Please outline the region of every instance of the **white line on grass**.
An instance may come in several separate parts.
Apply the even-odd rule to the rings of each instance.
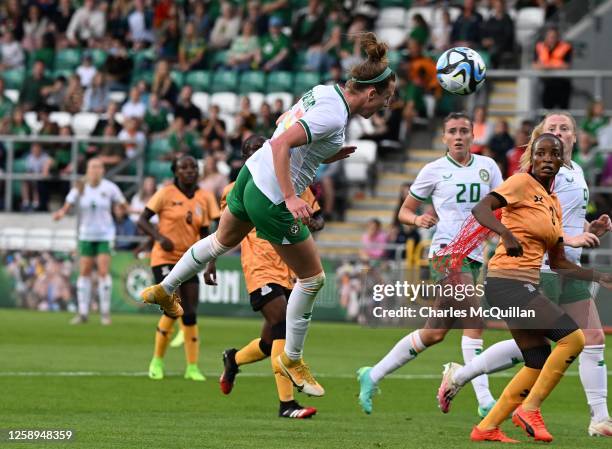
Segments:
[[[110,371],[67,371],[47,372],[41,371],[5,372],[0,372],[0,377],[144,377],[148,376],[148,372],[144,371],[120,371],[116,372]],[[428,380],[441,379],[441,373],[433,374],[426,373],[422,374],[392,374],[386,378],[405,380]],[[352,379],[356,378],[356,374],[348,374],[344,373],[332,374],[319,373],[316,377],[332,379]],[[271,373],[245,372],[241,372],[239,377],[270,377]],[[489,375],[490,377],[509,378],[514,376],[514,372],[499,372]],[[578,371],[565,372],[565,376],[574,377],[579,375]],[[204,375],[214,378],[220,374],[217,372],[205,372]],[[166,375],[173,376],[183,375],[183,372],[167,372]],[[612,376],[612,371],[608,371],[607,374]]]

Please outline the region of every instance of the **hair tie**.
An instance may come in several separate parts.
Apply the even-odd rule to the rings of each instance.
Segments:
[[[376,77],[372,79],[368,80],[359,80],[354,77],[350,79],[354,82],[362,84],[374,84],[382,81],[388,78],[393,72],[389,67],[385,67],[387,68],[380,74]]]

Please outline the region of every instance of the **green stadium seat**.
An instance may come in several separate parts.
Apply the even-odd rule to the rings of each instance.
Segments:
[[[35,61],[42,61],[47,69],[53,68],[55,59],[55,50],[51,48],[41,48],[28,53],[27,60],[27,70],[30,72]]]
[[[177,70],[172,70],[170,75],[172,79],[176,86],[180,89],[184,84],[184,72]]]
[[[15,89],[20,90],[23,84],[25,77],[25,70],[23,68],[19,69],[7,70],[3,71],[1,75],[4,81],[5,85],[5,89]]]
[[[273,71],[268,75],[267,84],[267,92],[284,92],[293,90],[293,73],[288,71]]]
[[[172,177],[171,166],[171,162],[167,161],[150,160],[147,163],[146,171],[147,175],[154,176],[158,181]]]
[[[312,88],[320,83],[321,78],[319,73],[315,72],[298,72],[295,77],[295,81],[293,87],[293,92],[297,95],[302,95],[306,91]]]
[[[394,7],[402,7],[407,9],[411,7],[412,1],[413,0],[379,0],[378,4],[379,8]]]
[[[235,71],[219,70],[214,73],[211,84],[210,89],[211,93],[220,92],[233,92],[237,91],[238,85],[238,77]]]
[[[76,73],[74,69],[58,69],[51,72],[51,76],[53,79],[57,79],[58,77],[62,76],[68,80],[71,76],[76,75]]]
[[[227,60],[227,55],[228,51],[224,50],[217,50],[210,54],[209,54],[208,58],[209,62],[209,66],[213,69],[217,69],[217,68],[225,65]]]
[[[165,155],[172,151],[170,143],[167,139],[152,139],[152,140],[148,148],[148,157],[152,159],[157,159],[161,156]]]
[[[27,162],[25,157],[20,159],[15,159],[13,162],[13,172],[16,173],[25,173],[26,171],[26,166]]]
[[[401,51],[397,50],[390,50],[388,54],[389,64],[390,68],[394,70],[395,72],[398,69],[402,59],[402,55]]]
[[[297,51],[293,56],[293,66],[295,70],[296,71],[305,69],[307,57],[307,51]]]
[[[70,70],[74,69],[80,65],[81,61],[81,51],[78,49],[63,49],[58,51],[55,55],[54,68],[56,70]]]
[[[251,92],[265,92],[266,78],[265,73],[260,71],[248,71],[243,73],[240,78],[240,82],[239,93],[244,94]]]
[[[152,70],[142,70],[138,71],[134,71],[134,72],[132,76],[132,82],[131,84],[133,85],[143,80],[150,86],[153,83],[154,73]]]
[[[101,49],[92,49],[90,51],[94,65],[98,68],[102,67],[106,61],[107,55],[106,51]]]
[[[193,91],[200,92],[207,92],[210,90],[211,82],[212,77],[210,71],[190,71],[185,74],[183,85],[190,85],[193,89]]]

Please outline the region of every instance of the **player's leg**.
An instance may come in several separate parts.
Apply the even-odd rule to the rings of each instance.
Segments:
[[[110,313],[111,309],[112,279],[110,275],[110,265],[111,259],[110,250],[110,246],[108,242],[98,242],[98,253],[96,257],[96,261],[98,277],[98,296],[100,305],[101,323],[104,325],[110,325],[111,323]]]
[[[495,404],[495,400],[490,391],[488,377],[486,374],[482,374],[470,380],[478,402],[478,408],[477,412],[480,417],[484,417],[493,406]],[[483,341],[482,337],[483,329],[464,329],[461,344],[462,353],[465,364],[469,364],[474,358],[483,352]]]
[[[314,302],[319,291],[323,287],[325,276],[313,237],[308,234],[307,239],[297,243],[286,245],[273,243],[272,245],[283,260],[296,274],[298,278],[289,298],[286,320],[286,339],[284,351],[277,360],[282,373],[291,379],[295,386],[301,391],[313,396],[320,396],[324,395],[324,389],[314,378],[302,359],[304,343],[311,319]]]
[[[91,242],[79,241],[79,251],[80,255],[79,262],[79,274],[76,285],[77,289],[77,300],[78,312],[76,316],[71,320],[71,324],[79,324],[87,322],[88,318],[92,291],[92,285],[91,276],[94,264],[93,250],[91,246]]]
[[[187,366],[184,375],[185,379],[204,382],[205,378],[198,367],[200,342],[199,337],[199,332],[197,324],[197,309],[199,294],[199,284],[197,275],[196,275],[179,286],[179,293],[182,301],[184,312],[182,318],[184,337],[184,347]]]
[[[579,357],[579,374],[591,412],[591,419],[588,430],[589,434],[593,436],[605,436],[612,437],[612,421],[609,416],[607,404],[607,373],[604,356],[605,346],[605,337],[595,302],[588,291],[589,298],[571,302],[562,303],[561,307],[574,319],[585,335],[585,346]],[[582,295],[576,291],[568,291],[568,296],[578,298]]]
[[[159,319],[156,327],[154,347],[154,353],[149,366],[149,378],[156,380],[160,380],[164,378],[164,358],[173,329],[176,318],[168,316],[164,313]],[[170,271],[171,265],[152,266],[152,271],[155,282],[160,283],[164,277]]]

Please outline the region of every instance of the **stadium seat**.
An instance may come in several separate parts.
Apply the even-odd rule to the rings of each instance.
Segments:
[[[120,105],[125,101],[126,97],[127,96],[125,92],[121,91],[111,91],[109,95],[109,100],[113,102],[117,103]]]
[[[386,7],[381,9],[376,23],[376,28],[383,28],[390,27],[405,28],[406,24],[406,10],[401,7]]]
[[[91,52],[90,53],[92,57],[93,63],[97,68],[101,68],[105,63],[107,58],[107,54],[105,50],[99,49],[92,49],[87,51]]]
[[[54,70],[51,72],[51,76],[54,80],[60,77],[64,77],[67,81],[71,76],[76,75],[76,72],[72,69],[56,69],[58,70]]]
[[[272,106],[277,99],[280,99],[283,103],[283,110],[288,110],[293,104],[294,97],[292,93],[288,92],[271,92],[266,95],[266,102]]]
[[[396,71],[397,71],[402,60],[402,52],[398,50],[390,50],[388,54],[389,64],[390,68],[391,68]]]
[[[293,76],[292,72],[286,71],[273,71],[268,75],[267,82],[267,92],[291,91],[293,88]]]
[[[219,70],[214,73],[210,87],[210,93],[223,92],[235,92],[238,88],[238,76],[235,71],[223,70]]]
[[[17,227],[7,227],[3,229],[3,245],[4,249],[11,249],[18,250],[23,248],[26,244],[26,229]]]
[[[265,95],[259,92],[252,92],[247,95],[250,101],[251,107],[251,109],[256,115],[259,114],[260,109],[262,105],[265,101]]]
[[[296,74],[294,82],[293,91],[296,95],[301,96],[305,92],[310,89],[319,84],[321,80],[320,74],[315,72],[300,72]]]
[[[354,140],[346,143],[347,146],[356,146],[357,148],[354,154],[350,156],[351,161],[363,161],[369,164],[376,162],[377,150],[377,142],[370,140]]]
[[[212,94],[210,98],[210,103],[213,105],[218,105],[221,112],[229,114],[233,114],[237,112],[238,106],[238,97],[235,93],[231,92],[217,92]]]
[[[57,251],[72,251],[76,249],[76,245],[77,237],[76,230],[72,229],[58,229],[53,232],[52,241],[52,250]]]
[[[400,47],[406,40],[407,34],[406,30],[401,28],[380,28],[376,30],[378,38],[388,43],[390,49],[396,49]]]
[[[4,94],[8,99],[12,102],[16,104],[18,102],[20,93],[19,90],[15,89],[5,89]]]
[[[181,71],[177,70],[172,70],[170,74],[171,78],[177,87],[180,89],[185,83],[184,84],[185,73]]]
[[[210,103],[210,95],[205,92],[193,92],[191,99],[192,103],[200,109],[202,113],[207,114],[209,109]]]
[[[532,40],[535,34],[544,24],[545,14],[543,9],[538,7],[526,7],[528,8],[523,8],[518,11],[515,23],[516,39],[521,46],[529,46],[535,44]]]
[[[240,80],[239,93],[244,94],[251,92],[264,92],[266,85],[266,77],[264,72],[258,71],[246,71],[240,76]]]
[[[306,65],[307,55],[307,51],[303,50],[304,51],[298,51],[294,54],[293,59],[293,65],[295,70],[302,70],[304,69]]]
[[[211,72],[207,71],[191,71],[186,73],[184,77],[184,85],[190,85],[194,92],[209,92],[211,83]]]
[[[369,176],[369,164],[363,161],[352,161],[350,158],[345,161],[343,166],[345,175],[347,182],[352,183],[367,183]]]
[[[140,70],[136,71],[135,69],[132,76],[131,85],[134,85],[141,81],[145,81],[149,86],[152,85],[154,74],[153,70]]]
[[[225,123],[226,129],[226,134],[230,134],[234,133],[236,127],[236,123],[235,116],[231,114],[224,113],[220,113],[219,116]]]
[[[227,60],[227,53],[229,53],[225,50],[218,50],[208,56],[209,62],[210,60],[210,64],[209,64],[212,69],[217,69],[225,65]]]
[[[28,111],[24,113],[24,120],[26,123],[34,133],[38,132],[42,126],[42,125],[38,120],[36,111]]]
[[[168,139],[161,138],[159,139],[152,139],[150,144],[148,147],[148,152],[147,157],[151,159],[159,159],[160,157],[165,155],[172,151],[172,148]]]
[[[410,8],[411,4],[412,4],[412,0],[379,0],[378,3],[379,7],[382,8],[397,7]]]
[[[57,51],[55,55],[54,66],[54,70],[73,70],[80,65],[81,61],[81,50],[68,48]]]
[[[49,119],[50,121],[57,124],[60,127],[70,126],[72,122],[72,116],[70,113],[61,111],[50,112]]]
[[[154,177],[159,181],[170,178],[172,177],[171,166],[171,162],[167,161],[149,160],[146,167],[147,174]]]
[[[75,114],[72,118],[72,128],[75,134],[81,136],[87,136],[91,135],[95,128],[98,122],[99,118],[98,113],[86,112],[82,112]]]
[[[19,69],[7,70],[2,71],[2,77],[4,81],[5,85],[5,89],[12,89],[21,90],[25,77],[25,70],[22,68]]]
[[[47,228],[35,228],[28,230],[27,235],[25,249],[29,250],[40,251],[47,251],[52,249],[52,230]]]

